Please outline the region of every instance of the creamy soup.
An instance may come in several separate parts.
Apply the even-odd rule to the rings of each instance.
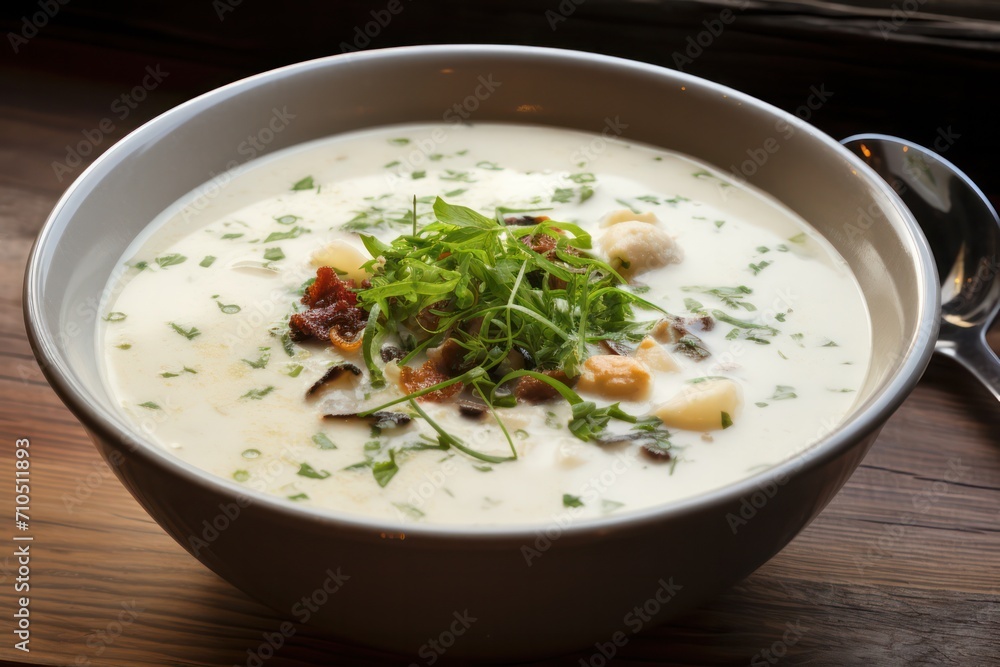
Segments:
[[[110,285],[99,337],[108,385],[124,413],[157,444],[200,469],[292,502],[355,515],[428,523],[505,524],[605,516],[674,501],[730,484],[798,454],[838,424],[851,407],[868,369],[870,324],[859,288],[841,256],[805,222],[769,197],[687,157],[651,147],[553,128],[484,124],[472,126],[399,126],[348,134],[295,147],[216,178],[160,215],[128,251]]]

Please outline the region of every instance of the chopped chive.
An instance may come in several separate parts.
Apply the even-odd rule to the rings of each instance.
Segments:
[[[272,392],[276,388],[270,385],[261,389],[251,389],[240,397],[241,399],[260,400]]]
[[[563,506],[570,508],[574,508],[581,507],[584,505],[583,501],[577,496],[569,494],[563,494],[562,499]]]
[[[285,255],[280,247],[266,248],[264,254],[264,259],[268,261],[277,261],[285,259]]]
[[[320,432],[313,435],[311,439],[320,449],[329,450],[338,449],[336,445],[332,442],[326,434]]]
[[[313,189],[315,186],[314,181],[312,176],[307,176],[298,181],[292,185],[291,190],[294,191],[299,191]]]
[[[296,474],[305,477],[315,479],[325,479],[330,477],[331,473],[325,470],[317,470],[307,463],[300,463],[300,468]]]
[[[214,262],[217,258],[214,256],[208,255],[203,258],[199,264],[199,266],[206,268],[210,267]]]
[[[191,340],[202,334],[196,327],[192,327],[189,329],[185,329],[179,325],[173,322],[169,322],[168,325],[176,332],[189,340]]]
[[[161,410],[161,407],[156,403],[151,401],[147,401],[139,404],[140,407],[142,407],[153,410]]]

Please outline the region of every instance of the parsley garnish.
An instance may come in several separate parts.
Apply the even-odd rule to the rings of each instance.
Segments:
[[[272,392],[276,388],[270,385],[262,389],[251,389],[240,397],[241,399],[260,400]]]
[[[176,332],[189,340],[192,340],[198,336],[202,334],[196,327],[192,327],[189,329],[185,329],[179,325],[173,322],[167,324]]]
[[[175,253],[155,258],[155,261],[160,268],[165,269],[170,266],[176,265],[185,262],[188,257]]]

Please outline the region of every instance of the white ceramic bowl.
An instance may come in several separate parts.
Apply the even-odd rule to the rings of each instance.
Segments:
[[[25,317],[34,352],[53,387],[82,422],[125,486],[165,530],[222,578],[294,620],[305,620],[349,641],[416,654],[417,664],[430,664],[432,639],[451,656],[507,658],[557,653],[624,636],[698,604],[761,566],[814,518],[853,472],[886,420],[915,384],[929,359],[937,332],[938,284],[929,249],[909,212],[875,174],[831,139],[799,119],[741,93],[689,75],[625,60],[562,50],[492,46],[435,46],[374,51],[320,59],[253,76],[194,99],[144,125],[108,150],[71,186],[53,210],[31,255],[25,285]],[[873,363],[855,409],[845,422],[800,456],[730,487],[672,504],[572,525],[526,525],[476,529],[401,524],[323,512],[252,492],[187,464],[154,445],[122,417],[102,384],[95,346],[95,306],[118,258],[149,221],[183,194],[247,158],[240,148],[249,136],[266,138],[260,155],[349,130],[405,122],[447,121],[456,116],[455,104],[474,120],[544,124],[599,133],[612,122],[629,138],[685,153],[728,171],[763,153],[764,161],[746,180],[776,197],[812,223],[850,263],[863,289],[873,319]],[[281,132],[262,132],[277,112],[289,118]],[[526,546],[542,552],[528,565],[521,549]],[[735,532],[728,515],[747,517]],[[301,605],[304,597],[316,601],[315,611]]]

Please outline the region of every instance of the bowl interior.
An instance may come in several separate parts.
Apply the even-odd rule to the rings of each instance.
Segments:
[[[128,432],[105,390],[95,349],[95,325],[102,291],[124,250],[157,214],[193,188],[246,161],[306,141],[361,128],[406,122],[493,121],[552,125],[648,143],[691,155],[767,192],[799,214],[829,239],[851,266],[863,290],[872,319],[872,365],[854,412],[885,410],[916,380],[936,331],[936,279],[926,246],[905,208],[877,178],[844,149],[806,123],[735,91],[680,73],[616,59],[548,49],[467,46],[408,48],[346,55],[304,63],[243,80],[185,104],[141,128],[110,149],[71,188],[56,207],[34,250],[26,284],[26,306],[30,336],[51,382],[75,411]]]

